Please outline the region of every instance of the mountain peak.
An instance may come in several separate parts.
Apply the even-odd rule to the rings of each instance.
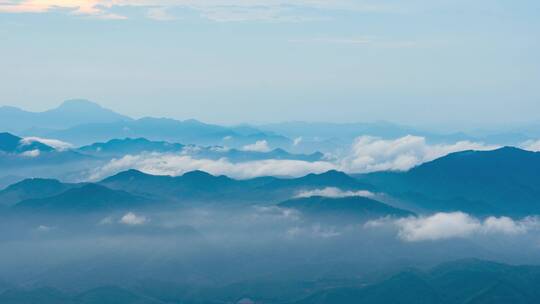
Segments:
[[[498,149],[492,151],[492,152],[505,153],[534,153],[534,152],[521,149],[517,147],[509,146],[505,146]]]
[[[86,109],[90,108],[95,109],[104,109],[100,105],[94,102],[84,99],[68,99],[70,100],[66,100],[56,109]]]
[[[37,187],[35,186],[44,187],[57,186],[62,184],[59,180],[55,179],[41,178],[28,178],[21,181],[11,185],[6,188],[6,190],[18,189],[32,187]]]
[[[332,179],[337,181],[340,180],[346,181],[353,180],[353,178],[341,171],[334,170],[330,170],[319,174],[313,174],[310,176],[314,176],[319,178],[328,179]]]
[[[104,183],[110,182],[118,180],[123,180],[137,178],[150,176],[150,175],[138,170],[134,169],[128,169],[130,170],[123,171],[116,174],[107,178],[102,181]]]
[[[203,178],[216,177],[204,171],[200,170],[195,170],[193,171],[187,172],[182,175],[182,177],[191,178]]]

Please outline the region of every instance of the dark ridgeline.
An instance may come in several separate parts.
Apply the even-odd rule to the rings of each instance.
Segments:
[[[540,153],[527,151],[511,147],[506,147],[491,151],[467,151],[454,153],[421,165],[406,172],[399,173],[391,172],[382,172],[356,176],[361,180],[374,185],[386,193],[406,201],[420,210],[429,211],[462,211],[481,216],[490,215],[503,215],[519,217],[536,214],[540,214]]]

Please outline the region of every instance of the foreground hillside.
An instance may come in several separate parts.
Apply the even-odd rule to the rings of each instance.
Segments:
[[[130,287],[105,286],[79,292],[62,291],[50,288],[22,289],[7,289],[0,292],[0,302],[7,304],[41,303],[62,304],[101,304],[105,303],[126,304],[205,303],[271,303],[304,304],[362,303],[371,304],[393,303],[460,304],[478,304],[537,303],[540,299],[540,268],[535,266],[514,266],[477,260],[461,260],[440,265],[426,271],[415,269],[406,270],[372,282],[351,278],[330,281],[296,282],[285,279],[281,281],[263,281],[246,284],[233,284],[217,288],[191,289],[187,286],[164,281],[148,282]],[[283,296],[290,297],[287,301]]]

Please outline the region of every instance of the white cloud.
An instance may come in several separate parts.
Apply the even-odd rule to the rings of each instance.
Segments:
[[[26,137],[21,140],[22,145],[28,145],[37,142],[47,145],[55,149],[60,151],[65,150],[72,148],[73,148],[73,145],[69,143],[60,140],[36,137]]]
[[[469,150],[492,150],[498,148],[498,146],[484,144],[467,141],[462,141],[451,144],[440,144],[432,145],[427,143],[424,137],[408,135],[397,139],[389,140],[366,136],[358,137],[353,144],[349,155],[342,160],[341,165],[343,171],[359,173],[390,170],[401,171],[405,171],[425,162],[427,162],[454,152]]]
[[[453,213],[438,213],[428,217],[408,218],[400,219],[396,221],[396,224],[399,228],[399,237],[406,241],[415,241],[436,240],[454,238],[465,237],[469,236],[481,228],[481,223],[476,219],[464,213],[458,212]]]
[[[246,145],[241,149],[245,151],[260,152],[268,152],[272,149],[269,146],[267,141],[265,140],[259,140],[261,141],[257,141],[253,144]]]
[[[298,146],[303,140],[303,138],[302,137],[298,137],[294,139],[293,144],[294,146]]]
[[[206,159],[195,159],[188,155],[177,154],[147,153],[136,155],[127,155],[119,159],[114,159],[105,165],[92,172],[89,178],[91,180],[97,180],[117,173],[129,169],[137,169],[149,174],[177,176],[190,171],[201,170],[216,175],[226,175],[230,177],[243,179],[264,176],[287,176],[296,177],[305,175],[311,173],[322,173],[336,168],[333,163],[321,161],[311,162],[296,160],[275,160],[275,159],[251,161],[238,163],[233,163],[225,158],[216,160]]]
[[[534,141],[536,140],[530,140],[525,142],[520,146],[523,148],[523,149],[535,152],[540,152],[540,140]]]
[[[128,213],[121,217],[119,221],[121,224],[132,225],[142,225],[148,222],[148,220],[146,217],[137,215],[136,214],[132,212],[128,212]]]
[[[363,226],[367,228],[378,228],[390,225],[397,228],[398,237],[404,241],[410,242],[429,241],[433,241],[457,238],[465,238],[484,235],[514,235],[526,233],[530,230],[538,227],[538,222],[536,218],[525,218],[521,220],[514,220],[508,217],[489,217],[485,219],[479,219],[462,212],[441,213],[443,212],[427,216],[411,217],[396,219],[386,218],[368,222]]]
[[[64,10],[73,15],[89,16],[104,19],[124,19],[125,17],[110,12],[109,10],[114,6],[115,6],[116,0],[35,0],[9,1],[0,2],[0,13],[44,13],[56,10]]]
[[[40,155],[40,151],[36,149],[34,150],[26,151],[20,154],[22,155],[22,156],[31,158],[38,157]]]
[[[512,219],[508,217],[490,217],[485,219],[481,228],[481,232],[486,233],[490,233],[515,234],[521,234],[527,232],[528,229],[536,225],[535,220],[530,218],[517,222]]]
[[[301,192],[296,195],[297,198],[303,198],[315,196],[320,196],[334,198],[353,197],[357,196],[362,197],[373,197],[375,194],[369,191],[344,191],[338,188],[332,187],[325,187],[327,188],[304,191]]]

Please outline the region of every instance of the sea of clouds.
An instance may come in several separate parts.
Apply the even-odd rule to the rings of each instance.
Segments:
[[[298,160],[271,159],[241,162],[233,162],[224,157],[220,159],[206,159],[196,158],[188,153],[145,153],[134,155],[127,155],[121,158],[113,159],[103,166],[91,172],[89,179],[96,180],[129,169],[137,169],[150,174],[163,175],[178,175],[195,170],[201,170],[216,175],[225,175],[235,178],[244,179],[262,176],[280,176],[297,177],[312,173],[321,173],[330,170],[338,170],[350,173],[364,173],[387,170],[398,171],[408,170],[418,165],[446,155],[450,153],[467,150],[492,150],[498,148],[498,146],[466,141],[462,141],[451,144],[429,144],[424,137],[416,136],[407,136],[390,140],[367,136],[361,136],[356,139],[346,153],[342,156],[337,156],[314,162]],[[266,143],[257,142],[252,145],[247,145],[243,150],[254,151],[269,150]]]

